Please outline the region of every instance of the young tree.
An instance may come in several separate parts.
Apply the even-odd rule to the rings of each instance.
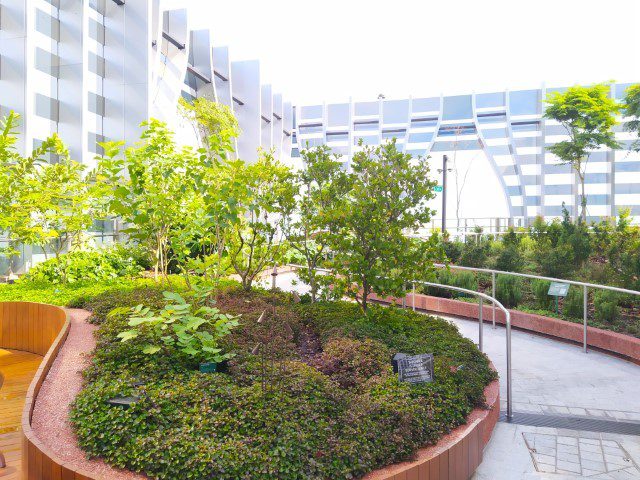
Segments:
[[[238,178],[247,188],[247,195],[240,207],[243,213],[240,221],[233,227],[227,247],[230,263],[241,279],[244,290],[250,290],[257,275],[270,265],[278,261],[283,249],[283,238],[285,229],[295,205],[295,187],[291,170],[286,166],[276,161],[270,153],[261,152],[260,157],[256,163],[242,166]]]
[[[304,165],[302,170],[296,176],[297,203],[296,210],[291,222],[287,223],[286,234],[290,246],[304,257],[306,265],[306,271],[301,273],[302,279],[310,285],[312,302],[316,301],[319,289],[317,269],[326,255],[331,233],[334,228],[331,218],[331,213],[348,189],[347,177],[337,157],[331,154],[330,148],[326,146],[321,146],[316,148],[303,150],[301,156]]]
[[[104,144],[105,156],[99,159],[99,175],[107,178],[113,188],[113,195],[110,202],[110,213],[120,217],[127,226],[124,231],[131,238],[148,247],[152,256],[155,260],[155,278],[167,278],[171,241],[178,228],[194,218],[194,209],[198,206],[195,174],[200,171],[200,158],[190,147],[178,148],[174,141],[172,132],[160,121],[153,119],[142,124],[145,128],[138,146],[128,148],[122,153],[123,142],[108,142]]]
[[[621,105],[608,95],[610,87],[608,84],[599,84],[588,87],[578,86],[570,87],[566,92],[553,92],[545,99],[548,105],[544,114],[545,118],[556,120],[565,128],[570,138],[550,146],[549,151],[557,156],[563,164],[569,164],[576,173],[579,179],[581,188],[581,220],[586,223],[587,209],[587,200],[585,192],[585,180],[586,168],[591,151],[604,147],[613,149],[620,148],[612,128],[617,123],[616,114],[621,110]]]
[[[432,261],[437,255],[437,238],[433,237],[427,241],[417,241],[408,236],[429,221],[433,212],[425,203],[434,197],[433,188],[436,183],[428,178],[428,161],[423,158],[412,159],[411,155],[399,152],[394,141],[375,147],[367,146],[353,156],[351,167],[352,171],[348,176],[350,187],[348,192],[332,211],[331,220],[336,226],[330,237],[330,246],[335,255],[333,264],[336,272],[336,281],[341,281],[366,313],[370,294],[402,294],[406,281],[427,278],[433,271]]]
[[[624,111],[625,115],[633,119],[629,121],[624,126],[625,130],[635,133],[638,137],[636,141],[632,143],[631,148],[636,151],[640,151],[640,84],[634,84],[626,89],[624,101]]]

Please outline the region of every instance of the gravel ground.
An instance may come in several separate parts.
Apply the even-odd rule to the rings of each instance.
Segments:
[[[71,404],[82,387],[83,380],[81,373],[89,361],[89,355],[95,346],[94,332],[97,327],[86,322],[91,313],[78,309],[68,309],[71,321],[71,328],[67,338],[42,386],[36,402],[32,420],[33,431],[45,446],[63,463],[99,479],[117,480],[144,479],[148,477],[130,472],[116,469],[99,460],[89,460],[77,445],[76,438],[68,418]]]

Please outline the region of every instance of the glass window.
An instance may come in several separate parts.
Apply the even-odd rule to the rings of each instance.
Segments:
[[[104,149],[98,144],[107,141],[106,137],[102,135],[90,132],[88,134],[88,147],[89,151],[95,153],[99,155],[104,155]]]
[[[291,156],[295,158],[300,157],[300,152],[298,148],[293,148],[291,152]]]
[[[521,91],[509,92],[509,106],[511,115],[527,115],[536,114],[540,112],[541,103],[540,92],[539,90],[525,90]]]
[[[354,113],[359,116],[378,115],[379,113],[379,106],[378,102],[359,102],[354,104]]]
[[[103,45],[105,44],[105,29],[104,25],[98,22],[94,19],[89,19],[89,36],[97,42]]]
[[[35,53],[35,66],[38,70],[54,77],[59,78],[59,57],[56,55],[40,48],[36,46]]]
[[[317,105],[315,106],[305,106],[301,107],[301,118],[305,119],[314,118],[322,118],[323,115],[322,110],[323,109],[322,105]]]
[[[59,116],[59,104],[58,100],[49,97],[41,94],[36,93],[35,98],[35,113],[39,116],[53,121],[58,122]]]
[[[505,92],[497,92],[495,93],[485,93],[476,95],[476,107],[481,108],[500,107],[505,105]]]
[[[323,128],[322,124],[308,124],[306,125],[300,125],[299,128],[299,133],[302,134],[319,133],[323,132]]]
[[[497,128],[499,129],[481,129],[482,134],[484,138],[489,139],[505,138],[507,137],[507,133],[506,129],[502,128]]]
[[[435,117],[431,117],[433,118],[416,118],[411,120],[411,127],[414,128],[425,127],[436,126],[438,121],[439,120]]]
[[[195,100],[196,97],[195,97],[188,92],[187,92],[183,90],[181,92],[181,96],[186,100],[190,102],[194,102],[192,101]]]
[[[416,113],[419,112],[429,112],[440,111],[440,97],[433,97],[431,98],[424,98],[412,99],[412,112]]]
[[[349,104],[331,104],[327,106],[328,124],[331,126],[345,126],[349,124]]]
[[[458,96],[454,96],[444,97],[443,118],[445,120],[453,120],[468,119],[472,118],[472,112],[471,95],[462,95]]]
[[[404,138],[406,131],[405,129],[395,129],[393,130],[386,130],[382,132],[382,138],[385,139],[390,139],[395,138],[397,139]]]
[[[433,133],[427,132],[423,133],[411,133],[409,136],[408,142],[411,143],[430,143],[433,137]]]
[[[379,125],[378,121],[370,121],[366,122],[355,122],[354,125],[354,130],[359,131],[366,131],[377,130],[379,129]]]
[[[36,30],[41,33],[59,42],[60,28],[59,20],[50,16],[50,15],[36,8]]]
[[[327,142],[342,141],[348,141],[349,137],[348,133],[344,132],[327,132],[326,136]]]
[[[56,154],[50,152],[41,157],[49,163],[58,163],[60,158],[60,156]],[[33,141],[33,150],[37,149],[38,148],[44,143],[43,140],[38,139],[34,138]]]
[[[506,114],[502,113],[496,113],[492,114],[478,114],[477,116],[478,122],[483,124],[488,123],[493,123],[506,122]]]
[[[102,57],[92,52],[89,52],[89,56],[88,67],[89,71],[101,77],[105,78],[105,59]]]
[[[632,85],[633,84],[617,84],[614,86],[614,90],[615,98],[618,99],[622,99],[624,98],[626,89]]]
[[[379,141],[377,136],[358,136],[354,137],[354,145],[358,145],[360,140],[362,140],[364,145],[378,145]]]
[[[411,155],[413,157],[418,157],[422,156],[426,154],[426,149],[408,149],[407,148],[406,153]]]
[[[101,116],[105,116],[105,98],[101,95],[92,92],[88,92],[88,108],[91,112]]]
[[[440,127],[439,132],[439,136],[456,136],[463,135],[476,134],[476,129],[474,125],[453,125],[447,126]]]
[[[105,15],[105,8],[106,4],[105,0],[90,0],[89,2],[89,6],[93,9],[95,10],[102,15]]]
[[[540,122],[514,122],[511,124],[513,132],[518,131],[539,131],[540,129]]]
[[[407,123],[409,116],[409,100],[396,100],[392,101],[383,101],[383,123],[387,124],[402,123]]]

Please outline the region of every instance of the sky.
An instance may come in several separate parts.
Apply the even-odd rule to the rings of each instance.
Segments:
[[[640,36],[637,31],[637,21],[640,16],[640,0],[385,0],[324,0],[320,2],[293,0],[166,0],[171,5],[187,5],[193,28],[212,28],[214,43],[229,45],[232,59],[260,59],[264,83],[271,83],[296,105],[336,101],[375,99],[381,93],[390,98],[425,96],[538,87],[544,82],[548,87],[605,81],[636,82],[640,80]]]

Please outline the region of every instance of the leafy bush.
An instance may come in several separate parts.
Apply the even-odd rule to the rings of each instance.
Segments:
[[[563,315],[570,317],[577,318],[582,318],[584,310],[583,305],[583,293],[582,288],[571,286],[570,285],[567,296],[564,299],[562,311]]]
[[[595,318],[604,322],[613,323],[619,318],[620,313],[618,304],[619,302],[618,296],[615,292],[606,290],[597,290],[594,294]]]
[[[98,344],[87,375],[88,383],[73,404],[71,417],[80,445],[89,456],[104,458],[108,463],[161,479],[192,478],[240,479],[358,478],[373,469],[410,458],[420,446],[434,443],[444,434],[464,422],[472,407],[484,405],[483,387],[496,377],[484,355],[449,322],[399,309],[372,306],[365,316],[357,305],[345,302],[294,304],[290,295],[260,291],[244,292],[231,287],[216,298],[220,311],[241,316],[239,325],[225,340],[238,354],[230,362],[229,374],[202,374],[195,370],[192,359],[186,354],[170,359],[165,355],[144,355],[144,335],[123,343],[116,336],[127,324],[128,316],[115,313],[104,320],[97,333]],[[390,367],[391,352],[435,353],[435,382],[416,386],[399,382]],[[110,407],[106,401],[117,395],[135,395],[140,399],[128,409]],[[258,341],[265,344],[257,355],[251,353]]]
[[[484,268],[486,265],[488,257],[488,244],[481,240],[479,244],[474,241],[467,241],[464,245],[460,260],[460,264],[463,266],[479,268]]]
[[[344,388],[350,388],[362,384],[370,378],[383,372],[387,371],[391,368],[390,363],[391,354],[386,346],[375,340],[366,339],[361,341],[347,338],[334,338],[327,342],[321,355],[315,364],[316,368],[330,377]]]
[[[496,279],[496,297],[506,308],[515,308],[520,302],[522,298],[522,283],[520,278],[508,275],[498,275]]]
[[[133,257],[128,255],[126,250],[119,248],[105,250],[81,251],[66,253],[36,265],[25,275],[21,281],[41,281],[55,284],[64,283],[73,283],[81,281],[100,281],[122,277],[128,277],[138,275],[144,268],[137,263]]]
[[[521,272],[525,265],[525,261],[524,257],[520,251],[518,245],[511,244],[504,247],[499,254],[496,260],[496,269],[503,271]]]
[[[543,310],[553,309],[554,301],[553,297],[549,296],[548,292],[551,282],[544,280],[537,280],[533,279],[531,283],[532,290],[538,307]]]
[[[463,246],[461,242],[457,241],[444,241],[443,246],[446,257],[454,264],[458,262],[462,254]]]

